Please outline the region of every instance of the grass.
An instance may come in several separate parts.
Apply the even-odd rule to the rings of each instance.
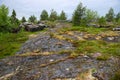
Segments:
[[[86,54],[98,53],[98,52],[102,54],[103,55],[97,58],[99,60],[105,60],[110,56],[120,56],[120,48],[119,50],[120,46],[120,43],[108,43],[104,41],[96,40],[79,40],[75,41],[72,41],[73,46],[77,48],[76,49],[73,55]],[[117,36],[118,34],[114,32],[109,30],[110,29],[104,28],[100,28],[88,27],[74,26],[72,27],[66,27],[61,30],[63,33],[67,33],[65,32],[69,31],[67,32],[72,31],[87,32],[88,34],[92,34],[95,35],[100,34],[106,36],[111,36],[109,35],[113,36]]]
[[[120,80],[120,70],[116,71],[118,72],[115,72],[114,76],[109,80]]]
[[[11,56],[15,54],[20,48],[25,41],[28,40],[29,36],[29,35],[33,34],[37,34],[40,32],[28,32],[22,31],[16,34],[10,33],[0,33],[0,58],[3,58],[7,56]],[[43,32],[47,31],[46,30],[46,29],[42,31]]]
[[[74,31],[87,32],[91,34],[97,34],[103,32],[107,30],[106,28],[100,28],[88,27],[76,26],[72,26],[74,27],[66,27],[62,29],[63,32],[70,31]]]
[[[79,54],[78,55],[82,53],[83,54],[90,55],[94,53],[98,53],[98,52],[102,54],[102,56],[98,57],[98,60],[105,60],[110,56],[120,56],[120,52],[119,47],[120,47],[120,43],[109,43],[102,41],[94,40],[90,40],[92,41],[75,41],[73,42],[73,46],[76,47],[76,50],[74,54],[77,53],[75,54]]]

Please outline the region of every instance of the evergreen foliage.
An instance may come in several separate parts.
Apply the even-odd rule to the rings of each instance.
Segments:
[[[64,11],[62,11],[59,17],[59,20],[66,20],[67,19],[66,14]]]
[[[40,20],[48,20],[48,12],[45,10],[43,10],[40,16]]]
[[[106,19],[109,23],[110,22],[114,21],[115,16],[113,8],[110,8],[110,9],[106,15]]]
[[[50,21],[54,21],[58,19],[57,12],[52,9],[51,12],[49,19]]]
[[[81,2],[77,7],[73,14],[72,20],[73,24],[73,25],[78,26],[80,25],[83,18],[84,18],[85,14],[86,7],[83,6]]]
[[[30,16],[28,21],[34,23],[35,23],[37,19],[36,18],[33,14],[32,16]]]

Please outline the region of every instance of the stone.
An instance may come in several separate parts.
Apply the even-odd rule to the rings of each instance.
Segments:
[[[120,31],[120,26],[112,29],[114,30],[112,31]]]
[[[87,24],[88,27],[94,27],[99,28],[100,26],[96,24]]]
[[[96,53],[91,56],[95,58],[102,56],[102,54],[100,53]]]
[[[109,41],[116,39],[113,37],[109,37],[106,39],[111,40]]]
[[[103,37],[100,36],[95,37],[96,40],[99,40]]]
[[[66,67],[66,71],[69,71],[71,69],[67,68]]]
[[[53,62],[54,60],[55,59],[50,59],[50,62]]]

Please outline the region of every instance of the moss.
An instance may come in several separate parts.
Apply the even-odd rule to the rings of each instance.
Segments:
[[[118,70],[110,80],[120,80],[120,70]]]
[[[104,61],[109,59],[109,56],[108,55],[104,56],[106,55],[97,57],[97,61],[98,60]]]
[[[72,43],[75,48],[76,46],[76,53],[78,54],[82,53],[83,54],[87,54],[87,55],[98,52],[103,53],[101,54],[106,55],[101,57],[98,59],[106,58],[108,58],[106,57],[111,55],[114,56],[120,56],[120,49],[119,51],[120,44],[118,43],[108,43],[104,41],[93,40],[87,41],[88,40],[84,41],[73,41]]]
[[[91,34],[97,34],[101,33],[105,31],[106,31],[108,30],[104,28],[100,28],[88,27],[78,26],[74,26],[72,27],[68,27],[70,28],[66,27],[62,29],[63,32],[70,31],[74,31],[87,32]]]
[[[38,32],[28,32],[22,31],[16,34],[10,33],[0,33],[0,58],[4,58],[4,57],[13,55],[19,50],[22,45],[29,37],[29,35],[34,34],[38,34]]]

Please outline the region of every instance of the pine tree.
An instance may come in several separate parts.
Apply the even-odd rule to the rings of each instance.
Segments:
[[[120,18],[120,11],[116,16],[116,20],[117,22]]]
[[[34,23],[35,23],[37,19],[36,18],[33,14],[32,16],[30,16],[28,21]]]
[[[8,21],[9,17],[8,16],[9,12],[8,7],[4,6],[6,5],[1,5],[0,8],[0,32],[8,31],[10,27],[9,26],[9,22]]]
[[[64,11],[62,11],[59,17],[59,20],[66,20],[67,19],[66,15]]]
[[[107,24],[106,23],[106,21],[105,16],[104,18],[103,16],[99,18],[98,22],[100,26]]]
[[[52,9],[51,12],[49,19],[50,21],[54,21],[58,19],[57,12]]]
[[[40,16],[40,20],[48,20],[48,12],[45,10],[43,10]]]
[[[22,17],[21,21],[22,23],[26,22],[26,21],[25,17]]]
[[[91,9],[86,9],[85,13],[85,17],[86,23],[95,22],[97,21],[98,17],[98,13],[95,11],[89,10]]]
[[[13,28],[18,26],[20,23],[18,19],[16,17],[16,11],[13,9],[11,17],[10,16],[11,25]]]
[[[109,23],[110,22],[114,21],[115,16],[113,8],[110,8],[110,9],[106,15],[106,19]]]
[[[11,17],[15,20],[16,18],[16,13],[14,9],[13,10]]]
[[[0,26],[6,26],[7,25],[8,17],[9,10],[8,9],[5,5],[1,5],[0,8]]]
[[[73,25],[78,26],[80,25],[83,18],[85,14],[85,9],[87,8],[83,7],[82,3],[80,3],[77,7],[73,14],[73,15],[72,19]]]

